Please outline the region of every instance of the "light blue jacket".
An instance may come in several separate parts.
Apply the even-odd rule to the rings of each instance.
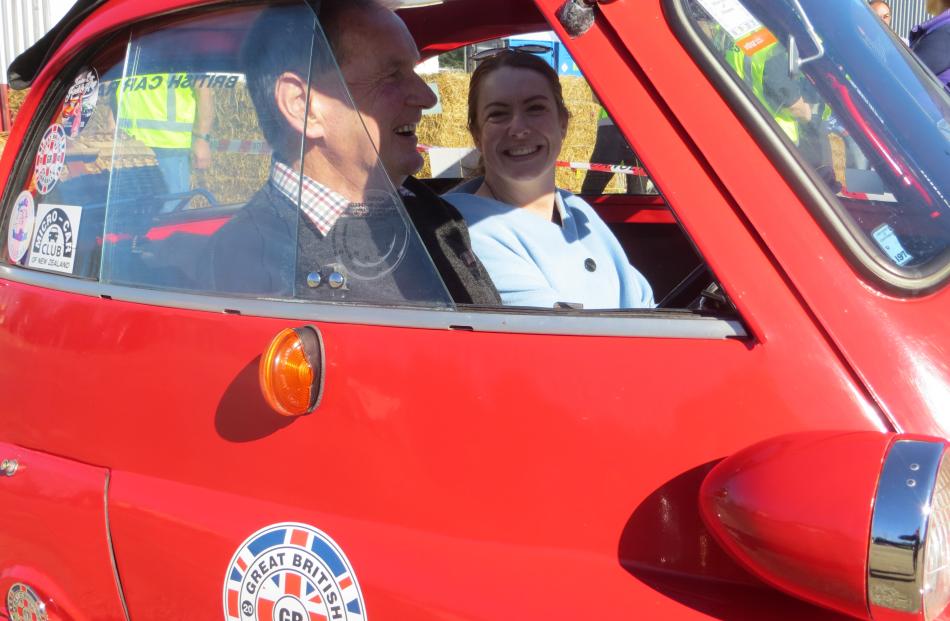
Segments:
[[[555,202],[561,215],[562,225],[547,221],[528,211],[505,203],[467,193],[450,193],[443,197],[460,211],[468,223],[473,249],[488,271],[506,305],[552,308],[559,302],[582,305],[584,309],[649,308],[655,306],[651,287],[645,278],[629,263],[623,250],[613,233],[586,202],[567,191],[557,190]]]

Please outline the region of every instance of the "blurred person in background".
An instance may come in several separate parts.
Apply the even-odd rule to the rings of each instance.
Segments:
[[[909,37],[911,48],[924,64],[936,75],[938,79],[946,88],[950,89],[950,0],[927,0],[927,11],[936,16],[931,19],[914,27],[911,31]]]

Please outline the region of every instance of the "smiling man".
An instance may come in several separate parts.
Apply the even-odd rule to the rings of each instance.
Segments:
[[[437,102],[434,94],[414,70],[420,55],[403,21],[392,11],[373,0],[324,0],[320,6],[319,27],[309,6],[278,6],[263,11],[248,33],[243,54],[248,87],[263,134],[275,152],[267,184],[212,238],[211,285],[218,291],[361,302],[427,302],[438,298],[441,287],[428,262],[430,257],[455,303],[495,304],[500,299],[489,277],[471,249],[465,224],[458,212],[410,176],[423,166],[415,131],[424,110]],[[414,237],[396,203],[401,200],[427,252],[413,252]]]

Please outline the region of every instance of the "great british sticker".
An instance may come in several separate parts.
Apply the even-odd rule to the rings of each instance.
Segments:
[[[281,523],[262,528],[242,543],[228,565],[223,595],[225,619],[231,621],[357,621],[366,619],[363,597],[350,563],[338,545],[325,533],[309,525],[297,523]]]
[[[48,617],[45,605],[31,587],[21,583],[15,583],[10,588],[7,594],[7,609],[10,621],[47,621]]]
[[[37,191],[44,195],[50,192],[58,181],[62,172],[65,162],[66,134],[62,124],[53,124],[45,131],[35,158],[34,175],[34,180]]]
[[[61,115],[61,122],[68,137],[75,138],[87,124],[95,110],[98,99],[99,83],[99,77],[95,69],[90,69],[79,73],[68,91],[63,104]]]
[[[39,204],[28,263],[30,267],[72,274],[75,256],[76,240],[78,236],[82,211],[80,206]]]
[[[35,219],[35,206],[32,193],[28,191],[23,191],[17,196],[9,224],[7,246],[9,257],[14,263],[20,263],[28,252]]]

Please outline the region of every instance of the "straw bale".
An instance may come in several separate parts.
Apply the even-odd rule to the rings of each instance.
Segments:
[[[30,89],[26,89],[21,91],[8,90],[8,103],[10,107],[11,122],[15,120],[17,114],[22,106],[24,100]],[[0,132],[0,153],[1,155],[9,136],[9,132]]]
[[[255,155],[215,152],[208,171],[194,171],[192,181],[193,187],[203,187],[209,190],[221,204],[244,202],[263,185],[267,177],[270,161],[270,153]],[[215,140],[224,139],[264,141],[254,108],[246,89],[242,83],[235,89],[216,89],[214,104],[215,116],[212,131]]]
[[[10,106],[11,118],[11,122],[15,120],[16,116],[24,101],[30,89],[25,89],[20,91],[12,90],[8,90],[8,102]]]

